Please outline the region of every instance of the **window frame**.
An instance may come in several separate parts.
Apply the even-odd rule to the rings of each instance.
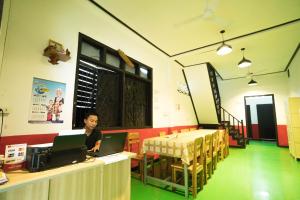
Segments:
[[[118,51],[99,42],[81,33],[79,33],[77,58],[76,67],[75,77],[74,90],[72,122],[72,128],[76,130],[76,114],[78,78],[78,76],[80,61],[81,60],[103,67],[110,70],[116,71],[121,74],[120,89],[121,87],[120,102],[121,126],[109,127],[101,127],[102,130],[109,130],[128,129],[151,128],[153,127],[153,72],[152,68],[128,56],[130,60],[134,63],[135,67],[135,74],[131,73],[125,70],[125,63],[119,55]],[[126,76],[136,80],[141,81],[145,83],[150,87],[147,100],[150,102],[148,106],[150,110],[149,112],[145,114],[145,117],[149,119],[149,125],[147,124],[143,126],[124,126],[125,120],[125,101],[124,97],[125,85]],[[100,60],[97,60],[82,54],[81,53],[81,43],[85,42],[91,45],[100,49]],[[120,64],[119,68],[106,63],[106,54],[108,53],[114,55],[120,59]],[[141,77],[139,73],[140,73],[140,68],[144,68],[148,70],[147,78]],[[102,117],[100,112],[100,126],[101,124],[101,117]]]

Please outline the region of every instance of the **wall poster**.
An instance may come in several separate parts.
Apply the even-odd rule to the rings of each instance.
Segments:
[[[28,123],[63,123],[64,118],[63,117],[63,109],[65,94],[66,84],[58,82],[37,78],[33,77],[32,91],[29,118]]]

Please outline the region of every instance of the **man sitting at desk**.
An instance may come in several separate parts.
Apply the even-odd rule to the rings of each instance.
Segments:
[[[99,150],[101,142],[102,136],[102,134],[100,130],[96,129],[97,127],[99,118],[97,113],[94,111],[90,111],[85,114],[84,121],[85,126],[84,127],[86,136],[86,145],[88,150],[94,152]]]

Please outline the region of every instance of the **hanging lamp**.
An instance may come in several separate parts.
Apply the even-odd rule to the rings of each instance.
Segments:
[[[252,62],[248,59],[247,60],[244,56],[244,52],[245,48],[241,48],[242,53],[243,51],[243,56],[242,60],[238,63],[238,66],[241,68],[245,68],[251,66]]]
[[[232,52],[232,47],[230,45],[226,44],[225,44],[223,35],[225,32],[225,30],[221,30],[220,32],[222,36],[222,44],[221,46],[217,48],[217,55],[223,56],[224,55],[228,54]]]

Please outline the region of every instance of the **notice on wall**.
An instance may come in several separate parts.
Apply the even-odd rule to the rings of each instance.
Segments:
[[[33,78],[31,101],[28,123],[63,123],[64,120],[63,115],[64,114],[63,110],[66,84],[58,82],[37,78]]]

